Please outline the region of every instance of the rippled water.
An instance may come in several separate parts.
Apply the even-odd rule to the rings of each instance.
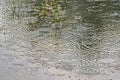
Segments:
[[[120,10],[120,1],[118,0],[76,0],[72,1],[72,0],[68,1],[66,6],[67,9],[65,14],[66,18],[68,18],[67,22],[68,22],[66,26],[55,36],[56,32],[53,28],[49,27],[30,27],[29,22],[34,22],[35,18],[30,16],[26,11],[31,8],[30,6],[26,7],[22,2],[22,8],[20,8],[20,13],[13,14],[11,6],[9,1],[5,0],[1,0],[0,5],[0,80],[119,80],[120,70]],[[19,11],[16,7],[16,12]]]

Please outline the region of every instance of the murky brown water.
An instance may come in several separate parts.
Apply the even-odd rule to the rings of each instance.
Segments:
[[[120,78],[120,22],[120,0],[109,0],[111,1],[103,0],[95,0],[95,3],[91,0],[76,0],[74,1],[70,0],[67,4],[66,18],[69,18],[68,23],[61,31],[60,34],[55,37],[55,31],[48,27],[33,28],[29,27],[28,23],[29,21],[34,22],[34,17],[28,16],[29,14],[24,12],[28,9],[27,8],[21,9],[20,13],[14,15],[14,20],[11,16],[12,11],[10,7],[10,2],[6,0],[1,0],[0,5],[0,80],[119,80]],[[21,5],[24,6],[26,5]],[[19,19],[18,17],[19,14]]]

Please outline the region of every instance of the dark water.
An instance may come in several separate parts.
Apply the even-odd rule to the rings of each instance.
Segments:
[[[11,2],[6,0],[1,0],[0,5],[0,80],[119,80],[120,78],[120,21],[120,1],[118,0],[70,0],[66,2],[63,6],[64,15],[66,23],[60,31],[56,32],[53,27],[48,27],[46,23],[42,21],[42,23],[36,25],[30,24],[36,22],[36,17],[31,16],[30,11],[31,13],[32,6],[30,0],[26,5],[24,1],[20,2],[21,1],[16,1],[17,3],[15,9],[11,6]]]

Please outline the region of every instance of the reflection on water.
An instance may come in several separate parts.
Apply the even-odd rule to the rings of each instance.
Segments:
[[[65,11],[65,17],[66,22],[59,27],[60,29],[53,27],[56,25],[49,27],[45,22],[39,23],[39,20],[34,17],[30,15],[31,11],[27,11],[31,9],[31,2],[28,2],[28,0],[25,0],[28,5],[25,4],[24,0],[19,1],[19,4],[15,4],[13,11],[13,5],[11,9],[10,2],[1,0],[0,7],[0,56],[1,54],[0,61],[0,78],[2,75],[2,80],[34,80],[40,80],[38,79],[45,80],[80,80],[78,79],[84,80],[84,79],[88,80],[107,79],[111,79],[115,80],[120,78],[118,75],[120,74],[120,65],[119,61],[120,53],[119,55],[120,49],[120,22],[119,24],[120,18],[120,1],[118,0],[81,0],[71,0],[64,2],[63,6],[62,6]],[[60,36],[56,38],[55,35]],[[11,12],[6,12],[9,10]]]

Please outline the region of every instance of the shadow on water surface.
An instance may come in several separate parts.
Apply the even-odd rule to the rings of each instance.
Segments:
[[[94,73],[94,69],[96,75],[96,72],[102,74],[110,74],[103,71],[102,72],[97,70],[100,67],[98,62],[101,58],[102,53],[103,54],[106,55],[111,55],[108,53],[112,53],[108,50],[103,50],[100,48],[104,46],[101,45],[104,44],[104,40],[108,37],[106,34],[106,32],[109,32],[109,29],[114,29],[113,25],[115,26],[117,26],[119,30],[119,21],[118,23],[116,18],[113,17],[118,17],[120,15],[117,6],[120,6],[118,5],[114,5],[112,4],[116,4],[120,1],[97,1],[95,2],[79,1],[77,6],[80,6],[77,8],[75,8],[77,12],[79,12],[80,15],[78,16],[81,16],[80,23],[83,25],[81,26],[85,26],[86,30],[84,30],[80,33],[76,33],[78,34],[82,34],[79,36],[77,36],[77,48],[80,49],[80,53],[78,53],[78,56],[87,62],[81,63],[81,65],[84,65],[79,69],[83,69],[83,73],[91,74]],[[112,45],[106,47],[112,48],[111,47],[116,45],[119,41],[119,37],[118,40],[114,42],[115,41],[111,38],[110,38],[114,43],[107,41],[109,42],[105,42],[111,44]],[[117,24],[115,25],[114,25],[115,22]],[[111,23],[113,23],[113,24],[112,26]],[[109,56],[106,56],[106,57],[107,58]],[[116,13],[116,15],[113,14]],[[109,16],[112,15],[114,16]],[[81,27],[80,25],[79,27]]]

